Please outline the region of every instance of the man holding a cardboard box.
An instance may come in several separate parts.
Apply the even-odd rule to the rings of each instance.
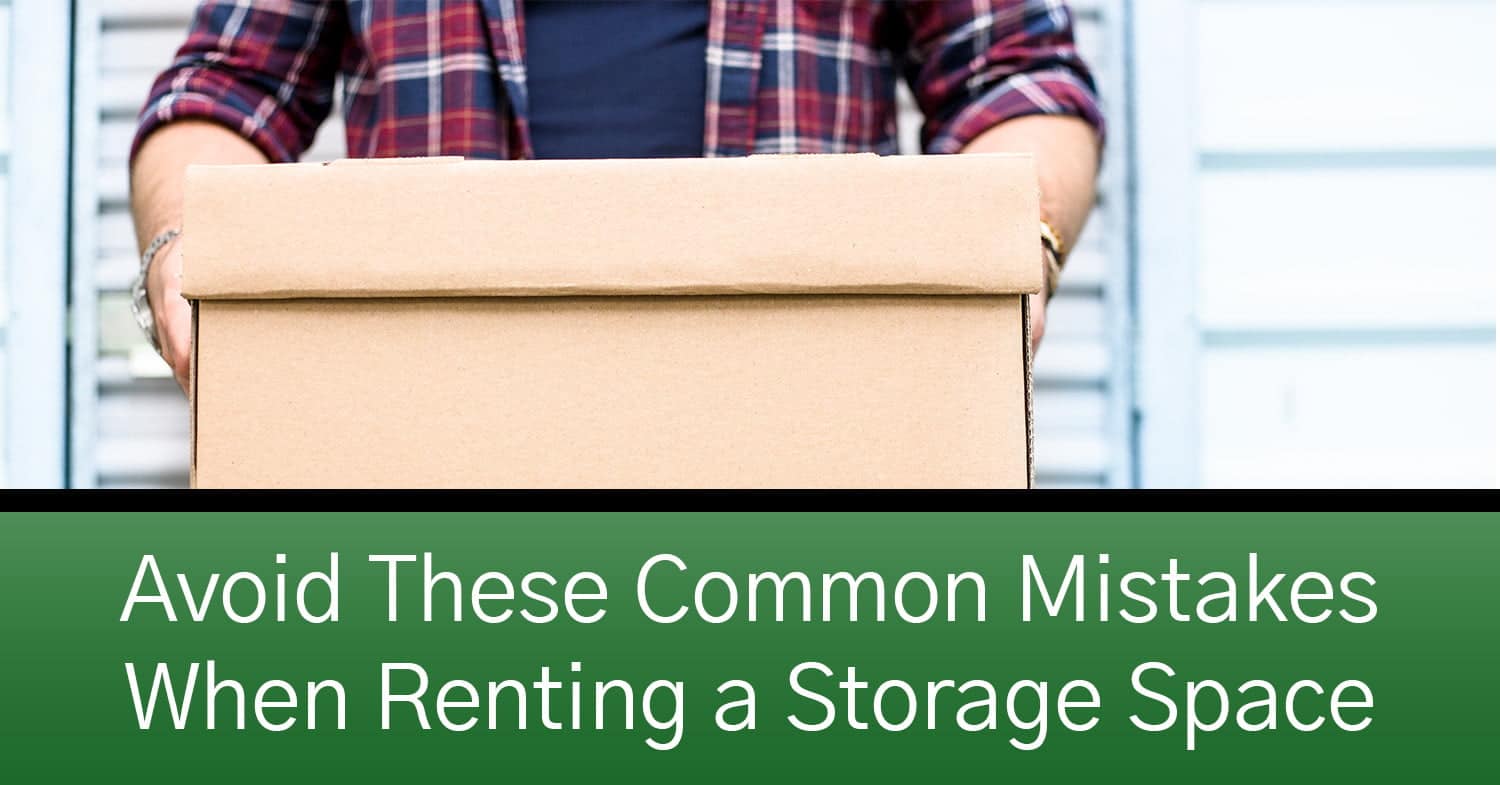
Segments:
[[[134,216],[144,248],[136,314],[192,398],[192,476],[195,487],[1023,487],[1033,484],[1031,359],[1045,301],[1092,204],[1101,125],[1090,78],[1074,50],[1069,10],[1058,0],[815,2],[808,0],[642,0],[638,2],[306,0],[203,0],[188,42],[151,95],[132,156]],[[351,161],[322,166],[242,166],[296,160],[329,112],[339,77]],[[990,155],[879,156],[896,151],[896,73],[904,74],[925,116],[926,151]]]
[[[1061,0],[953,0],[873,3],[812,0],[710,0],[706,2],[561,3],[556,0],[468,0],[418,4],[374,0],[202,0],[188,39],[172,66],[158,79],[143,114],[132,157],[132,208],[145,258],[136,298],[138,318],[183,385],[187,382],[191,311],[180,295],[183,172],[190,165],[295,161],[332,108],[336,78],[342,79],[350,157],[462,156],[467,158],[640,157],[693,153],[713,157],[768,153],[895,152],[896,72],[907,78],[924,116],[923,145],[929,153],[1018,152],[1034,154],[1042,190],[1041,236],[1049,290],[1093,203],[1101,121],[1088,72],[1075,51],[1070,12]],[[1033,339],[1041,338],[1042,302],[1033,302]],[[701,147],[684,148],[680,140],[701,132]]]

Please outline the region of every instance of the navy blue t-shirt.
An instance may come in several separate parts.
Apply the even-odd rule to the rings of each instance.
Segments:
[[[708,4],[705,0],[527,0],[524,4],[528,95],[533,146],[538,158],[580,158],[699,157],[703,152]]]

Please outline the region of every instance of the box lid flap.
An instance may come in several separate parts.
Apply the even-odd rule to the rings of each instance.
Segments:
[[[183,292],[191,299],[444,296],[507,296],[831,293],[1008,294],[1038,291],[1042,285],[1036,176],[1030,156],[990,155],[883,157],[871,155],[780,155],[730,159],[483,162],[448,159],[190,168],[187,179]]]

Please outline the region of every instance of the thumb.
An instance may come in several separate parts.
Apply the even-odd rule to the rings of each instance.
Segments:
[[[174,291],[168,310],[164,346],[169,364],[178,383],[185,393],[189,392],[192,355],[192,313],[190,304]]]
[[[1028,299],[1028,307],[1031,323],[1030,327],[1031,347],[1033,354],[1037,352],[1045,332],[1046,324],[1046,297],[1040,294],[1029,294]]]

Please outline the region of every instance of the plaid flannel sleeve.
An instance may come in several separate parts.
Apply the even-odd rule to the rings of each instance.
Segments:
[[[293,161],[310,146],[318,128],[331,111],[334,87],[348,25],[343,0],[271,0],[249,3],[226,0],[200,0],[187,39],[171,65],[156,80],[141,115],[131,154],[132,161],[147,136],[170,122],[189,118],[211,121],[235,131],[262,150],[274,162]]]
[[[909,44],[906,59],[907,78],[926,119],[922,134],[924,148],[931,153],[956,153],[989,128],[1007,120],[1033,114],[1071,115],[1085,119],[1103,139],[1104,120],[1098,105],[1094,81],[1074,46],[1072,13],[1063,0],[915,0],[905,5]]]

